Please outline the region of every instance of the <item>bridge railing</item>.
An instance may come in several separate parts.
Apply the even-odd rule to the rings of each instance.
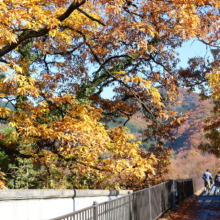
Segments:
[[[172,206],[172,198],[171,193],[172,195],[171,187],[172,181],[167,181],[167,182],[156,185],[133,193],[132,196],[132,213],[131,217],[132,220],[147,219],[152,220],[156,219]]]
[[[53,220],[114,220],[118,219],[123,220],[138,220],[143,219],[154,220],[162,214],[171,207],[171,181],[167,181],[167,182],[159,184],[155,186],[147,188],[119,198],[98,204],[94,201],[93,206],[88,207],[72,213],[52,219]]]
[[[204,180],[201,178],[196,178],[194,179],[184,179],[176,180],[177,192],[178,192],[177,199],[178,202],[182,202],[186,199],[193,195],[196,192],[200,190],[204,187]]]
[[[203,187],[204,183],[202,178],[195,179],[171,180],[133,193],[121,197],[116,199],[101,203],[94,202],[92,206],[68,214],[50,220],[114,220],[118,219],[123,220],[141,220],[143,219],[154,220],[161,216],[165,211],[174,206],[176,199],[180,202],[184,200],[192,195]]]
[[[51,219],[52,220],[93,220],[93,219],[95,220],[94,215],[95,210],[95,206],[94,205],[87,207],[83,209],[81,209],[77,211],[55,218]]]

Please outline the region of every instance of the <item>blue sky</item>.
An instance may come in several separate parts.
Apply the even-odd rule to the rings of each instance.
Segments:
[[[194,57],[198,56],[202,57],[211,55],[210,54],[209,52],[206,52],[206,46],[202,43],[197,40],[191,40],[191,41],[184,43],[182,47],[181,48],[177,50],[179,52],[180,56],[180,64],[178,64],[182,67],[186,67],[188,59]]]
[[[208,57],[210,54],[210,52],[206,50],[206,45],[205,45],[197,40],[191,40],[181,45],[183,46],[176,51],[180,54],[179,55],[180,61],[179,66],[185,68],[187,65],[188,59],[194,57],[199,57],[197,56],[204,57]],[[113,94],[113,88],[109,87],[107,88],[105,88],[102,94],[101,94],[103,98],[109,99],[112,98]],[[198,88],[194,91],[199,92]]]

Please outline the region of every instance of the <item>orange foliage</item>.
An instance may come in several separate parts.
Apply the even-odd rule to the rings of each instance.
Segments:
[[[0,172],[0,189],[4,189],[5,187],[5,181],[7,181],[6,177],[5,179],[5,174],[2,172]]]
[[[2,0],[0,4],[0,72],[1,76],[0,83],[1,98],[13,104],[15,108],[14,112],[5,107],[0,107],[0,118],[10,126],[14,128],[10,135],[4,133],[0,134],[0,149],[5,151],[11,157],[32,158],[35,165],[43,164],[46,166],[53,161],[69,168],[76,175],[76,179],[81,176],[94,177],[101,187],[108,188],[132,187],[130,183],[137,185],[143,183],[149,175],[155,174],[155,168],[160,175],[167,162],[169,154],[167,149],[161,148],[166,140],[172,140],[172,130],[184,122],[186,115],[179,116],[168,108],[168,104],[178,104],[178,95],[179,77],[176,70],[177,63],[176,50],[182,43],[195,37],[205,40],[215,40],[218,29],[218,16],[219,2],[215,0],[154,1],[100,0],[89,1],[83,0],[34,0],[30,1],[16,0]],[[154,152],[143,155],[138,142],[131,142],[131,136],[124,126],[109,130],[99,121],[105,116],[104,120],[109,121],[117,117],[130,117],[139,111],[143,112],[147,126],[145,132],[147,139],[156,141]],[[110,101],[101,97],[102,90],[113,84],[116,95]],[[113,153],[110,157],[102,161],[101,156],[105,153]],[[158,90],[162,87],[166,89],[163,93]],[[209,16],[205,14],[206,10]]]
[[[220,157],[220,72],[219,61],[220,63],[219,57],[216,61],[216,64],[211,72],[212,73],[207,74],[208,82],[209,85],[211,89],[211,97],[213,98],[214,102],[214,106],[212,110],[212,115],[206,119],[206,123],[204,127],[205,135],[208,141],[204,142],[206,143],[201,143],[199,147],[204,151],[206,151],[210,152],[214,154],[218,157]]]
[[[215,155],[206,153],[205,155],[201,150],[191,147],[191,149],[187,150],[182,149],[178,152],[173,152],[170,162],[171,162],[169,166],[167,167],[169,172],[165,176],[166,179],[182,179],[195,178],[202,177],[203,173],[207,170],[205,169],[210,169],[211,173],[214,175],[216,174],[219,166],[219,162]]]

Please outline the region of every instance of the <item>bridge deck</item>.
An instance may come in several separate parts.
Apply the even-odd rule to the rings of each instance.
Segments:
[[[193,219],[197,220],[212,220],[210,219],[216,220],[220,220],[220,194],[217,194],[216,192],[216,188],[213,184],[211,188],[211,193],[209,194],[203,191],[198,197],[196,200],[196,208],[192,212],[198,216]]]

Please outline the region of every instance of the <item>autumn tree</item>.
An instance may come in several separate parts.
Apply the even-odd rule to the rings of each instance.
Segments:
[[[211,29],[210,34],[204,38],[197,34],[197,39],[205,45],[206,45],[208,56],[203,57],[199,56],[189,59],[188,63],[189,67],[179,70],[180,78],[182,81],[182,85],[188,87],[190,91],[194,91],[197,86],[200,90],[200,95],[202,100],[208,99],[212,100],[213,104],[213,108],[211,110],[211,116],[206,118],[204,127],[205,137],[207,140],[200,144],[199,148],[206,152],[214,153],[218,158],[220,155],[220,131],[220,120],[219,122],[220,114],[220,100],[219,102],[220,94],[220,88],[219,90],[220,82],[220,73],[219,75],[220,67],[220,50],[219,31],[219,27],[217,23],[212,23],[212,21],[216,19],[219,20],[219,6],[215,9],[209,6],[203,14],[203,16],[210,25]],[[204,30],[207,28],[203,25],[202,30]]]
[[[14,106],[14,111],[2,106],[1,111],[1,119],[14,129],[9,140],[2,132],[0,142],[0,148],[11,157],[31,158],[36,167],[42,164],[48,168],[52,160],[72,171],[75,181],[93,179],[93,188],[104,188],[147,187],[149,175],[156,174],[160,176],[168,162],[169,154],[169,149],[163,148],[164,141],[173,141],[172,131],[184,121],[184,115],[180,115],[170,110],[169,106],[177,103],[178,92],[177,87],[181,85],[180,79],[186,72],[177,69],[178,59],[176,55],[176,50],[184,42],[196,37],[203,41],[216,39],[219,9],[219,2],[214,0],[134,1],[121,0],[109,1],[98,0],[90,1],[83,0],[25,1],[17,0],[13,1],[3,0],[0,4],[0,27],[1,31],[0,50],[0,71],[1,75],[0,84],[1,98]],[[138,142],[130,142],[131,138],[128,130],[122,126],[111,129],[106,128],[101,121],[107,122],[122,117],[127,119],[123,125],[137,112],[142,112],[145,117],[146,127],[144,141],[153,140],[155,145],[151,152],[144,152],[140,148]],[[114,87],[114,95],[110,101],[101,97],[102,93],[109,86]],[[111,154],[106,160],[101,157],[104,153]]]
[[[210,109],[210,116],[205,119],[205,124],[203,127],[205,135],[206,141],[203,141],[203,143],[199,144],[199,148],[205,152],[209,152],[219,157],[220,157],[220,105],[220,51],[219,32],[215,32],[216,26],[212,33],[215,37],[214,39],[208,38],[205,40],[200,40],[209,47],[209,51],[212,57],[207,57],[205,58],[201,57],[190,59],[189,62],[191,69],[189,68],[180,71],[180,76],[184,79],[183,82],[191,90],[195,89],[196,84],[201,90],[201,94],[200,92],[201,99],[206,100],[211,100],[213,105],[212,109]],[[207,19],[210,19],[209,15]]]
[[[207,74],[208,82],[210,86],[211,90],[211,94],[210,95],[213,100],[213,102],[214,106],[212,110],[212,114],[210,117],[206,118],[206,124],[204,127],[204,131],[206,132],[205,136],[207,139],[207,141],[199,145],[199,146],[203,151],[210,152],[214,154],[219,158],[220,158],[220,73],[219,71],[220,69],[218,65],[218,69],[213,70],[213,72]]]

